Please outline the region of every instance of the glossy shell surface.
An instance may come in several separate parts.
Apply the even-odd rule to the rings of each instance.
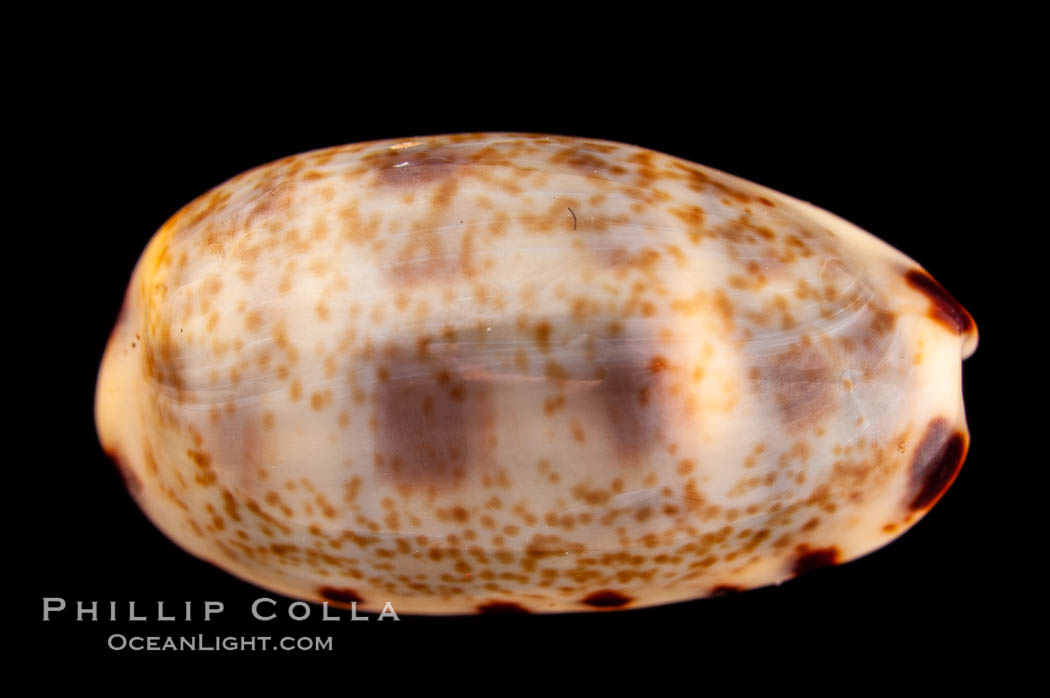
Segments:
[[[179,546],[248,581],[295,597],[379,610],[389,600],[399,613],[547,612],[641,607],[753,588],[863,555],[900,535],[932,506],[956,476],[969,445],[961,394],[961,360],[977,347],[972,317],[912,260],[841,218],[777,192],[690,162],[629,145],[576,138],[515,134],[474,134],[364,143],[296,155],[239,175],[188,204],[156,233],[137,264],[100,370],[96,399],[98,436],[148,517]]]

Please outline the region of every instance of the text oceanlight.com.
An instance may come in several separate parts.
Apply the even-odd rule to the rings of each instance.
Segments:
[[[145,636],[114,634],[107,639],[107,645],[111,650],[124,651],[259,651],[273,650],[294,651],[333,651],[333,637],[294,637],[286,636],[277,638],[266,636],[209,636],[201,634],[188,636]]]

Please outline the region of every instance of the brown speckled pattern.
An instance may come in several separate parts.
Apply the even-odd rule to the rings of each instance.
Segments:
[[[378,609],[390,600],[399,613],[518,613],[632,608],[749,589],[862,555],[898,536],[928,510],[956,475],[969,445],[960,387],[960,361],[977,346],[974,320],[933,280],[906,256],[835,216],[773,191],[680,159],[619,143],[520,134],[477,134],[355,144],[293,156],[239,175],[188,204],[156,233],[137,266],[99,374],[96,408],[99,435],[147,515],[180,546],[248,581],[300,598]]]

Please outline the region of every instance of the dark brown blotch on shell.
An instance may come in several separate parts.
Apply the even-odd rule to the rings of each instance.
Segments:
[[[354,603],[362,603],[363,599],[358,593],[351,589],[347,588],[321,587],[318,592],[321,597],[336,604],[349,606]]]
[[[793,564],[793,571],[796,576],[821,568],[837,564],[841,558],[840,551],[834,546],[823,548],[813,549],[801,544],[796,550],[797,555]]]
[[[709,593],[709,597],[718,597],[731,595],[746,591],[743,587],[732,585],[724,585],[718,585],[711,589]]]
[[[976,327],[972,317],[959,302],[950,295],[940,284],[924,271],[919,269],[914,269],[906,273],[905,277],[908,284],[925,295],[931,301],[930,316],[950,330],[960,335],[972,333]]]
[[[596,608],[621,608],[632,602],[631,598],[615,590],[601,590],[592,593],[583,599],[580,603]]]
[[[915,451],[909,472],[911,487],[908,504],[910,510],[919,510],[932,506],[948,488],[957,475],[965,458],[967,447],[965,434],[954,429],[947,419],[939,417],[930,422],[922,439]]]

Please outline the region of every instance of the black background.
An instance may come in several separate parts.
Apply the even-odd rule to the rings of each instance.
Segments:
[[[996,267],[996,217],[988,210],[987,157],[997,151],[998,132],[987,125],[994,101],[980,55],[964,51],[949,62],[936,52],[891,66],[873,46],[873,58],[838,67],[824,55],[802,66],[713,66],[711,56],[695,56],[692,69],[614,66],[593,61],[569,68],[555,64],[510,71],[474,56],[454,68],[430,71],[426,62],[366,80],[349,76],[316,84],[299,74],[267,75],[269,62],[255,62],[255,82],[186,69],[143,77],[123,59],[69,65],[61,79],[44,86],[48,106],[28,138],[39,166],[27,238],[40,246],[34,266],[13,270],[31,279],[26,301],[42,325],[25,349],[32,418],[21,421],[36,457],[20,460],[33,514],[21,537],[28,550],[18,559],[30,586],[19,607],[39,647],[56,657],[145,659],[105,649],[109,634],[335,635],[335,653],[363,664],[405,654],[460,662],[487,648],[516,655],[521,647],[563,656],[595,653],[611,665],[643,648],[685,647],[699,658],[724,652],[811,651],[815,646],[896,655],[904,646],[915,663],[993,642],[1005,595],[998,546],[1004,535],[993,505],[1004,488],[1002,437],[1008,433],[996,372],[1009,322],[990,268]],[[542,132],[610,139],[652,148],[736,174],[826,208],[882,238],[919,262],[972,312],[982,336],[977,353],[964,364],[964,389],[972,440],[970,455],[956,483],[926,518],[894,543],[857,561],[746,594],[637,611],[510,618],[405,617],[398,623],[321,623],[317,607],[309,621],[260,623],[249,616],[250,602],[267,593],[191,557],[157,531],[139,511],[96,442],[93,419],[93,383],[133,265],[155,230],[184,203],[233,175],[279,157],[325,146],[381,138],[485,130]],[[117,603],[123,616],[132,599],[152,617],[158,600],[176,608],[191,600],[198,619],[203,600],[222,600],[227,610],[212,623],[73,622],[69,610],[48,624],[40,621],[43,596]],[[179,662],[209,661],[210,656],[181,654]]]

